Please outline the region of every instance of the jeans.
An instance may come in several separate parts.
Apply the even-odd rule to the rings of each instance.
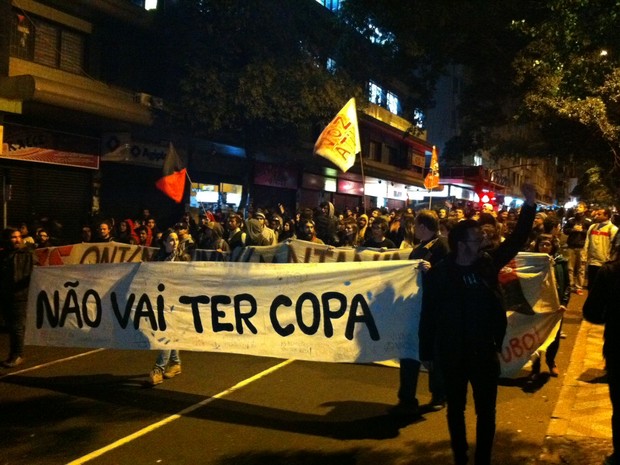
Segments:
[[[180,364],[181,362],[179,355],[179,350],[161,350],[157,359],[154,365],[164,370],[168,363],[175,364]]]
[[[584,287],[585,271],[586,257],[585,259],[583,249],[568,248],[568,269],[570,286],[575,289],[581,289]]]

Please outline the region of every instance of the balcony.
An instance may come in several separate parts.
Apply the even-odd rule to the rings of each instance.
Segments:
[[[11,57],[9,63],[9,77],[0,77],[0,98],[15,103],[16,112],[21,112],[21,102],[36,102],[95,115],[120,121],[148,126],[153,120],[150,107],[135,101],[135,93],[107,85],[102,82],[91,79],[17,58]]]

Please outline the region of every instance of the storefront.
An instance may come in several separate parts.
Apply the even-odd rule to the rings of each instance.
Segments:
[[[79,239],[82,223],[88,221],[92,213],[95,191],[94,178],[99,166],[99,139],[76,134],[65,133],[37,127],[6,122],[3,127],[3,141],[0,165],[4,190],[0,191],[3,207],[3,225],[15,226],[22,222],[26,222],[32,231],[38,224],[55,230],[51,232],[60,242],[72,242]]]

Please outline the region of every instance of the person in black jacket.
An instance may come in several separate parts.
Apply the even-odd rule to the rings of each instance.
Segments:
[[[447,238],[439,236],[439,222],[436,212],[429,210],[420,210],[414,220],[414,236],[419,242],[411,251],[409,258],[422,260],[419,266],[423,273],[422,284],[424,290],[426,271],[446,257],[449,251]],[[410,359],[400,359],[399,369],[400,373],[400,384],[398,394],[399,403],[389,410],[392,414],[408,416],[416,416],[420,413],[418,400],[416,394],[420,368],[420,361],[409,358]],[[437,368],[433,367],[429,374],[429,389],[432,394],[430,409],[436,411],[441,410],[445,405],[445,395],[442,376]]]
[[[456,465],[465,465],[468,461],[468,447],[465,424],[465,412],[468,382],[472,385],[477,417],[475,465],[490,465],[495,430],[496,402],[500,367],[499,356],[506,331],[507,319],[498,278],[499,271],[509,263],[526,243],[536,211],[535,197],[537,193],[532,185],[524,184],[521,189],[525,200],[514,232],[495,249],[486,250],[485,238],[478,222],[471,220],[459,222],[449,233],[450,254],[429,270],[425,279],[419,333],[421,362],[431,371],[436,363],[444,377],[447,403],[447,417],[452,449]]]
[[[603,265],[597,274],[597,278],[589,292],[588,296],[583,307],[583,315],[586,320],[592,323],[605,325],[604,336],[603,354],[605,358],[607,371],[607,377],[612,408],[612,441],[614,452],[605,460],[604,465],[616,465],[620,464],[618,453],[620,449],[620,305],[620,256],[616,255],[615,259]]]
[[[21,234],[18,229],[10,227],[2,230],[2,248],[0,252],[0,300],[9,332],[10,344],[10,350],[8,358],[2,362],[2,366],[9,368],[17,367],[23,363],[27,298],[31,274],[36,260],[32,247],[23,243]]]

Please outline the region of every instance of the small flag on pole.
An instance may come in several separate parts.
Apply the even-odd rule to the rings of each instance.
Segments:
[[[187,175],[186,168],[183,168],[183,164],[182,161],[171,143],[170,142],[163,166],[163,175],[160,179],[156,181],[156,187],[165,194],[177,203],[181,203],[185,188],[185,184]]]
[[[432,151],[432,155],[430,165],[430,170],[429,172],[424,180],[424,185],[426,189],[431,190],[435,188],[439,187],[439,171],[438,156],[436,146],[433,146]]]
[[[327,125],[318,138],[314,147],[314,153],[327,159],[336,165],[341,171],[346,172],[355,162],[355,157],[357,153],[361,151],[361,147],[357,117],[355,99],[351,98],[345,105],[331,122]]]

